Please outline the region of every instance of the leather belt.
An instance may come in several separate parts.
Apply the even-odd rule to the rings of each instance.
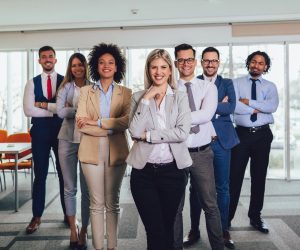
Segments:
[[[167,163],[150,163],[148,162],[147,161],[146,166],[154,168],[158,168],[162,167],[166,168],[164,167],[171,167],[175,165],[175,159],[174,161]]]
[[[218,137],[216,136],[212,136],[211,139],[212,143],[213,142],[218,140]]]
[[[236,127],[239,129],[246,130],[251,133],[254,133],[260,130],[268,129],[269,128],[269,124],[264,124],[266,125],[251,127],[246,127],[237,125]]]
[[[196,147],[188,148],[189,152],[198,152],[203,151],[210,146],[210,143],[199,147]]]

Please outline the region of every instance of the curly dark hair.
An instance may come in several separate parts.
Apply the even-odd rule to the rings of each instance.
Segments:
[[[100,77],[98,70],[98,61],[101,56],[105,54],[109,54],[113,56],[115,60],[117,71],[114,75],[114,80],[116,83],[120,83],[124,77],[125,76],[126,66],[126,60],[120,49],[117,45],[113,44],[100,43],[100,44],[94,46],[88,56],[89,60],[88,64],[89,68],[90,76],[92,80],[97,81],[101,78]]]
[[[265,70],[264,69],[264,73],[267,73],[269,70],[271,66],[271,60],[267,53],[260,51],[256,51],[252,53],[247,57],[246,62],[246,67],[249,72],[249,67],[250,63],[252,60],[254,56],[258,55],[264,57],[266,65],[267,66]]]

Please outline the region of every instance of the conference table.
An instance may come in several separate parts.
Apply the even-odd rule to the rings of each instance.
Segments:
[[[19,143],[13,142],[15,143],[0,143],[0,154],[7,154],[14,155],[15,159],[14,163],[15,163],[14,175],[15,179],[15,210],[17,213],[19,206],[19,202],[18,183],[18,163],[19,163],[25,160],[32,158],[32,153],[29,153],[24,156],[20,158],[19,159],[19,154],[20,154],[25,151],[31,149],[31,143]],[[33,176],[33,169],[31,169],[31,179]],[[32,191],[32,186],[31,189]]]

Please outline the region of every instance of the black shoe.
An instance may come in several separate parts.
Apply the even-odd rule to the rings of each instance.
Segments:
[[[234,249],[235,247],[234,242],[231,238],[229,231],[227,231],[227,230],[223,232],[223,234],[224,246],[230,249]]]
[[[250,219],[250,224],[256,229],[261,232],[266,234],[269,233],[269,230],[263,219],[259,217],[258,219]]]
[[[183,242],[183,246],[186,247],[190,246],[197,242],[200,238],[200,231],[195,231],[197,232],[190,230],[189,234],[188,235],[184,237]]]

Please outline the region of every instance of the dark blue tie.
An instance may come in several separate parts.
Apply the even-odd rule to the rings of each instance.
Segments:
[[[256,100],[256,81],[258,80],[250,78],[251,82],[252,80],[251,94],[251,98],[252,100]],[[254,114],[253,113],[250,117],[250,119],[253,123],[254,122],[257,120],[257,113]]]

